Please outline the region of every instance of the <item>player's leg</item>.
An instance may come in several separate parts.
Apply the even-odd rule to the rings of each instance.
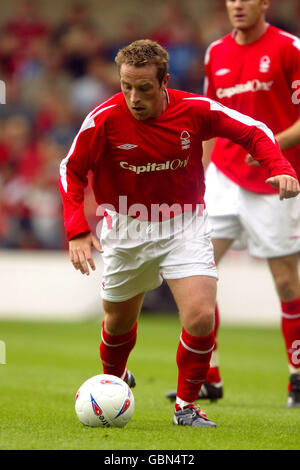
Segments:
[[[205,200],[210,222],[213,229],[212,240],[214,248],[214,254],[216,265],[218,266],[222,258],[235,241],[235,246],[242,233],[242,227],[239,218],[238,210],[239,187],[221,172],[220,172],[212,162],[208,168],[206,174],[206,187]],[[216,302],[215,315],[215,346],[212,355],[210,368],[205,382],[201,389],[199,398],[209,398],[214,401],[223,396],[223,383],[220,375],[219,364],[218,343],[217,341],[220,322],[219,308]]]
[[[180,279],[167,279],[167,282],[177,304],[182,325],[182,330],[176,358],[178,369],[178,380],[174,419],[173,424],[186,424],[194,426],[214,426],[214,423],[208,420],[205,414],[200,410],[194,407],[193,403],[197,399],[199,392],[208,372],[211,355],[214,345],[214,313],[216,297],[216,278],[208,276],[192,276]]]
[[[210,363],[210,367],[205,381],[201,389],[199,397],[201,399],[208,398],[214,401],[218,399],[223,397],[223,384],[220,373],[219,366],[218,339],[218,334],[220,323],[220,317],[218,304],[216,301],[215,310],[215,316],[214,329],[215,343]],[[212,241],[214,249],[214,253],[216,265],[218,266],[221,260],[231,246],[234,240],[233,239],[219,238],[213,238]]]
[[[104,319],[103,323],[104,323],[106,331],[113,336],[118,336],[126,334],[132,329],[136,322],[138,318],[143,300],[144,296],[144,293],[141,293],[125,301],[121,302],[113,302],[103,299]]]
[[[289,361],[290,377],[289,389],[294,388],[298,404],[290,403],[290,395],[288,401],[288,406],[300,406],[300,371],[299,354],[300,326],[300,286],[298,270],[298,254],[300,250],[300,206],[297,198],[280,201],[277,194],[273,195],[263,195],[242,191],[243,195],[239,204],[245,207],[241,209],[243,216],[243,223],[247,228],[249,252],[255,257],[267,259],[281,303],[282,313],[282,330],[286,346]]]
[[[239,188],[235,183],[230,180],[211,163],[206,172],[206,188],[205,199],[208,215],[208,219],[213,230],[212,236],[214,248],[214,259],[216,264],[218,264],[233,242],[239,238],[242,233],[242,228],[237,211],[239,194]],[[207,398],[214,400],[223,397],[223,385],[219,371],[219,361],[216,341],[211,360],[211,367],[207,375],[207,379],[201,388],[199,398]],[[220,322],[218,306],[216,303],[215,312],[215,337],[216,339]],[[168,399],[173,400],[176,398],[176,390],[171,390],[166,395]]]
[[[137,322],[144,296],[144,292],[156,288],[162,283],[157,262],[153,260],[152,251],[147,252],[143,239],[135,238],[135,244],[128,234],[135,234],[134,228],[138,223],[135,218],[128,220],[127,216],[111,212],[111,226],[105,223],[101,235],[101,243],[104,250],[102,256],[104,267],[103,271],[102,294],[104,313],[104,319],[102,327],[102,341],[100,347],[100,353],[104,373],[115,375],[125,379],[128,385],[132,386],[131,374],[127,371],[126,366],[129,355],[135,345],[137,336]],[[121,247],[119,240],[116,234],[122,239]]]
[[[281,327],[287,353],[290,375],[290,380],[288,388],[289,395],[287,405],[289,407],[300,407],[300,284],[298,267],[299,261],[299,254],[297,253],[292,255],[268,259],[268,263],[274,280],[277,292],[281,302],[281,309],[282,313],[281,320]]]
[[[137,334],[137,322],[143,300],[144,294],[142,293],[128,300],[121,302],[114,302],[103,300],[104,316],[101,335],[102,340],[100,346],[100,355],[103,367],[103,373],[108,374],[115,375],[124,379],[131,386],[135,385],[133,376],[126,368],[128,358],[131,351],[135,346]]]
[[[299,259],[299,255],[300,254],[297,253],[286,256],[270,258],[267,261],[273,277],[278,295],[281,301],[287,303],[294,301],[300,297],[300,284],[298,267]]]

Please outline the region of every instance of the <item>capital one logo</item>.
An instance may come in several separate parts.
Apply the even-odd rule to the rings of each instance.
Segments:
[[[249,80],[245,83],[240,83],[228,88],[223,89],[218,87],[216,94],[219,99],[226,98],[230,98],[235,95],[239,95],[240,94],[249,92],[266,91],[270,91],[272,86],[274,82],[273,80],[265,82],[261,81],[258,79],[252,79],[254,80]],[[264,71],[265,72],[267,71],[265,66]]]
[[[120,164],[121,168],[135,172],[136,174],[140,174],[146,172],[156,172],[166,170],[176,170],[183,167],[187,166],[189,158],[189,155],[185,160],[177,159],[167,161],[163,163],[150,162],[145,165],[136,166],[132,165],[125,161],[121,161]]]

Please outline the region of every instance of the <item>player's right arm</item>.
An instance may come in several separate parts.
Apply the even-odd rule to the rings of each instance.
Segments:
[[[100,243],[96,237],[91,233],[86,233],[78,236],[69,241],[69,249],[70,259],[73,265],[76,270],[80,270],[82,274],[89,275],[89,265],[92,270],[96,269],[92,253],[93,246],[98,252],[102,253],[103,251]]]
[[[89,274],[89,265],[94,271],[95,265],[92,255],[92,247],[96,248],[97,251],[102,252],[101,245],[94,235],[92,234],[84,213],[84,191],[88,182],[88,173],[92,166],[93,152],[93,146],[96,136],[95,122],[89,115],[83,123],[67,155],[62,161],[60,167],[60,175],[59,186],[63,204],[64,216],[64,224],[69,244],[69,249],[70,259],[75,269],[79,269],[82,274]]]

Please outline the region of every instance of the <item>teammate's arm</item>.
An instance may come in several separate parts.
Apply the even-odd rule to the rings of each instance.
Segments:
[[[204,170],[205,172],[210,162],[210,159],[211,153],[215,144],[216,139],[214,138],[203,142],[203,150],[202,163]]]
[[[282,151],[284,150],[300,144],[300,118],[294,124],[283,131],[275,135],[275,137]],[[249,153],[246,157],[246,162],[251,166],[259,166],[259,163],[255,160],[253,158]]]
[[[293,125],[281,132],[274,136],[279,144],[281,150],[289,149],[290,148],[299,144],[300,144],[300,119],[298,119]]]
[[[216,99],[216,94],[212,77],[210,59],[210,51],[211,47],[209,46],[205,54],[205,74],[204,81],[203,94],[207,97],[214,100]],[[203,142],[203,149],[202,164],[205,172],[209,164],[212,151],[216,142],[216,137],[211,139]]]
[[[300,144],[300,118],[294,124],[280,133],[275,136],[281,150],[284,150]],[[293,197],[293,193],[296,189],[295,181],[291,181],[286,179],[284,175],[281,175],[281,177],[278,176],[269,179],[265,181],[272,186],[279,189],[280,199],[286,198]],[[291,195],[282,196],[284,193]],[[280,177],[282,180],[281,182],[279,179]]]

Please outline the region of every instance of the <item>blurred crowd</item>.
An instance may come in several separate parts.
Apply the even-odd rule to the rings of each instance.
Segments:
[[[93,21],[86,3],[71,2],[60,23],[52,24],[43,16],[42,3],[32,0],[20,0],[14,15],[0,27],[0,79],[6,84],[6,104],[0,104],[0,248],[45,249],[59,249],[67,247],[62,222],[62,208],[57,186],[59,163],[66,154],[86,114],[94,107],[119,90],[119,82],[114,62],[114,58],[119,48],[136,39],[149,37],[158,41],[167,48],[170,55],[170,86],[202,94],[203,80],[203,59],[207,45],[212,41],[229,32],[230,28],[224,8],[224,0],[215,0],[212,16],[203,20],[195,17],[185,7],[185,2],[162,1],[160,13],[146,31],[137,18],[124,19],[124,23],[114,35],[114,39],[107,38]],[[271,11],[270,22],[297,35],[297,21],[285,23],[279,13],[281,2],[277,2],[278,8]],[[96,224],[95,205],[91,192],[87,190],[85,210],[91,225]],[[295,1],[295,14],[300,12]]]

